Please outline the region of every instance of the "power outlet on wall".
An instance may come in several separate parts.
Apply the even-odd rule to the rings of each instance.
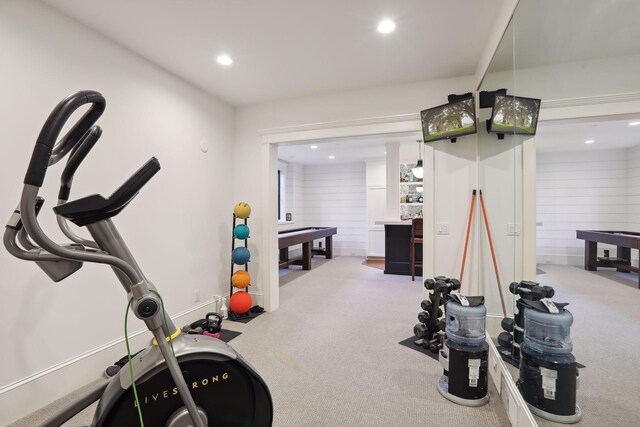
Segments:
[[[200,294],[200,290],[199,289],[195,289],[194,292],[193,297],[194,303],[196,303],[200,302],[201,298]]]
[[[508,236],[519,236],[520,234],[520,224],[518,223],[508,223]]]

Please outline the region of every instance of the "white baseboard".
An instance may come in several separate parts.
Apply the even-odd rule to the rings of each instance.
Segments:
[[[43,407],[102,376],[105,368],[126,354],[126,349],[123,337],[86,352],[68,360],[15,382],[0,388],[0,397],[3,409],[0,413],[0,425],[9,425],[13,422]],[[172,318],[178,327],[204,317],[207,312],[211,311],[214,301],[210,300],[176,315]],[[142,329],[130,334],[129,340],[132,351],[136,351],[147,346],[152,338],[149,331]],[[261,299],[261,295],[256,295],[255,300]]]
[[[501,399],[505,408],[510,422],[513,427],[537,427],[537,424],[526,404],[522,396],[518,390],[514,381],[492,340],[487,335],[487,342],[489,346],[489,355],[488,359],[489,369],[489,375],[495,386],[499,396],[491,396],[490,399]]]

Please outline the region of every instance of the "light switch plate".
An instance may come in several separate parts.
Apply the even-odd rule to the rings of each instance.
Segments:
[[[520,234],[520,224],[518,223],[508,223],[508,236],[519,236]]]
[[[436,226],[436,233],[439,235],[448,235],[449,233],[449,224],[447,223],[437,223]]]

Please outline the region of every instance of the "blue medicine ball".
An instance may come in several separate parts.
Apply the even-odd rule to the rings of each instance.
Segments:
[[[244,224],[240,224],[235,226],[234,231],[234,235],[237,239],[241,239],[243,240],[248,238],[250,233],[250,230],[248,226]]]
[[[243,265],[249,262],[250,258],[250,253],[248,249],[244,247],[238,247],[233,250],[232,255],[232,262],[238,265]]]

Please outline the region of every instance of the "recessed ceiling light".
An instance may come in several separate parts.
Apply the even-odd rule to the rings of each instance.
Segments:
[[[232,64],[234,62],[233,61],[229,56],[225,54],[222,54],[218,56],[216,60],[220,65],[228,66]]]
[[[387,152],[385,150],[384,155],[387,155]]]
[[[310,149],[316,149],[319,147],[316,145],[312,145],[311,144]]]
[[[585,144],[591,144],[595,142],[595,140],[587,140],[586,139]]]
[[[330,155],[329,158],[330,159],[335,159],[335,156],[334,155]]]
[[[629,126],[636,126],[640,125],[640,121],[633,121],[635,122],[631,122],[630,121]]]
[[[387,34],[392,32],[396,29],[396,25],[393,21],[389,19],[385,19],[385,20],[380,21],[377,27],[377,31],[383,34]]]

